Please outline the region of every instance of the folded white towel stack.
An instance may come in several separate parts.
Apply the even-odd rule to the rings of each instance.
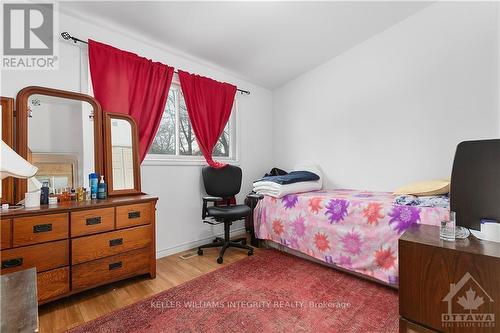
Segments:
[[[319,190],[322,189],[322,173],[319,167],[315,165],[298,165],[291,171],[307,171],[312,172],[316,174],[320,177],[319,180],[313,181],[308,181],[298,182],[290,184],[279,184],[274,182],[268,181],[258,181],[253,184],[253,188],[254,192],[272,197],[279,198],[289,194],[300,193]]]

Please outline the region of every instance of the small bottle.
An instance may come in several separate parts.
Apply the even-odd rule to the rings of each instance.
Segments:
[[[41,188],[40,203],[40,204],[45,205],[47,205],[49,202],[49,183],[47,182],[43,182],[43,184]]]
[[[70,201],[70,195],[69,188],[64,188],[62,191],[61,197],[59,198],[61,198],[61,202],[65,202]]]
[[[91,196],[90,199],[97,199],[98,185],[98,175],[95,173],[91,173],[89,176],[89,180],[90,192]]]
[[[77,190],[77,201],[79,202],[84,201],[83,189],[82,187],[78,187]]]
[[[77,197],[76,192],[74,188],[71,188],[70,193],[70,201],[76,201],[77,199]]]
[[[107,195],[107,187],[105,182],[104,181],[104,177],[105,176],[101,175],[101,179],[99,185],[98,184],[98,189],[97,198],[100,199],[106,199]]]
[[[450,211],[450,216],[449,221],[445,220],[441,222],[440,233],[440,238],[444,240],[451,241],[455,241],[455,232],[456,218],[456,214],[454,211]]]
[[[49,195],[49,199],[48,204],[51,205],[57,205],[58,201],[58,198],[56,194],[53,193]]]

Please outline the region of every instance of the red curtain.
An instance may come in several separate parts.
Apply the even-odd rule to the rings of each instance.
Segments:
[[[137,123],[138,127],[140,160],[144,159],[155,136],[163,114],[174,72],[174,68],[107,45],[89,39],[89,60],[94,96],[100,103],[105,112],[113,112],[127,114],[133,117]]]
[[[199,146],[202,153],[208,164],[215,168],[220,168],[225,166],[226,164],[212,160],[212,152],[229,118],[233,104],[236,91],[236,86],[227,83],[223,83],[207,78],[185,72],[179,70],[179,78],[187,109],[188,115]]]

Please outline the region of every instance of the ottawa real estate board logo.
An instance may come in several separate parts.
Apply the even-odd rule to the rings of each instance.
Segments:
[[[457,283],[450,283],[450,292],[441,300],[447,303],[447,312],[441,314],[443,327],[460,327],[464,328],[471,327],[495,327],[495,315],[492,310],[495,304],[492,298],[468,271]]]
[[[58,43],[55,41],[57,21],[57,12],[55,9],[55,3],[51,2],[35,3],[29,2],[3,2],[2,6],[3,30],[2,35],[3,39],[2,46],[2,60],[1,65],[3,70],[50,70],[57,69],[58,63]]]

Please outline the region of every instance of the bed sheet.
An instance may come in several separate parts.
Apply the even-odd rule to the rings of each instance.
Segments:
[[[256,238],[270,240],[323,261],[376,279],[392,285],[398,285],[398,238],[411,225],[419,223],[439,226],[441,221],[449,218],[449,209],[441,207],[422,207],[398,205],[394,203],[395,196],[391,193],[342,189],[317,191],[288,195],[280,199],[265,196],[259,203],[254,211],[254,225]]]

